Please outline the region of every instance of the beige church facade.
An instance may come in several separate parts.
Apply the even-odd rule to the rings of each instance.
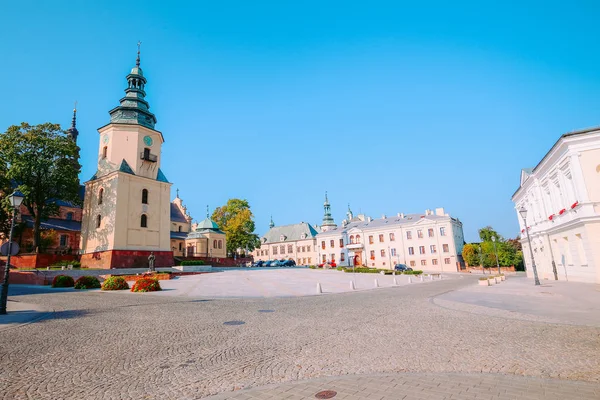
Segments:
[[[86,195],[84,200],[80,249],[82,266],[94,268],[146,267],[148,256],[152,253],[156,256],[155,266],[160,267],[173,265],[173,252],[171,246],[170,184],[161,170],[161,152],[164,141],[163,133],[155,129],[156,118],[150,111],[145,96],[146,80],[139,66],[139,51],[136,65],[127,76],[128,86],[125,90],[126,95],[120,101],[120,105],[110,111],[110,123],[98,129],[99,137],[97,172],[86,184]]]

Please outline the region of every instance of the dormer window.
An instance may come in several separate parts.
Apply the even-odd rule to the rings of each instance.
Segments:
[[[286,238],[285,235],[281,235],[280,237],[280,241],[285,241]]]
[[[302,233],[301,235],[301,239],[306,239],[307,236],[306,233]]]

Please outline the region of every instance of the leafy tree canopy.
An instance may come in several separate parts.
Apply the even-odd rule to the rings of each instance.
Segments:
[[[0,134],[0,184],[7,181],[12,183],[25,197],[23,203],[34,219],[33,246],[36,250],[40,243],[40,223],[44,220],[58,212],[57,199],[76,203],[80,201],[78,194],[79,188],[78,175],[80,171],[80,165],[78,161],[79,149],[74,141],[68,138],[58,124],[46,123],[32,126],[26,123],[19,125],[10,126],[5,133]]]
[[[490,226],[479,229],[479,233],[482,243],[472,243],[464,245],[462,254],[464,259],[468,265],[475,266],[482,265],[487,268],[495,267],[499,264],[501,266],[510,266],[515,265],[518,269],[522,264],[522,251],[520,243],[515,239],[505,239],[500,235]],[[492,237],[496,237],[496,243],[492,242]]]
[[[227,242],[227,250],[229,254],[234,252],[240,248],[246,250],[251,251],[260,246],[258,235],[254,234],[255,224],[248,200],[235,199],[229,199],[225,205],[217,208],[212,214],[212,218],[226,234]]]

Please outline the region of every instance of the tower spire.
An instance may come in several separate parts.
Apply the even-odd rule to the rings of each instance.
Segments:
[[[269,227],[272,228],[276,225],[274,223],[273,221],[272,214],[271,217]]]
[[[77,105],[77,101],[75,101],[73,112],[72,123],[71,127],[67,130],[67,134],[72,140],[76,142],[77,140],[78,135],[78,131],[76,127],[76,119]]]
[[[337,227],[331,214],[330,205],[330,204],[328,200],[327,192],[325,192],[324,213],[323,221],[322,222],[321,229],[323,232],[329,230],[329,229]]]
[[[206,208],[206,217],[209,218],[209,205],[207,205]]]
[[[136,65],[139,69],[140,65],[140,55],[141,41],[138,41],[137,46],[138,47],[137,54]]]

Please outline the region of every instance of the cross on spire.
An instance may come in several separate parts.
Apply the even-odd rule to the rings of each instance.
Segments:
[[[209,218],[209,205],[207,205],[206,208],[206,217]]]
[[[137,46],[138,48],[137,53],[136,66],[139,67],[140,65],[140,55],[141,41],[138,41]]]
[[[176,192],[176,197],[179,198],[179,190],[177,187]]]

